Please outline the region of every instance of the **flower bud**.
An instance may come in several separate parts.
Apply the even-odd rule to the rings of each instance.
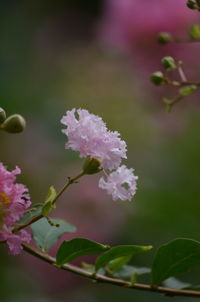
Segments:
[[[6,113],[3,108],[0,107],[0,124],[2,124],[6,119]]]
[[[188,8],[193,9],[200,9],[200,7],[199,7],[197,2],[194,0],[188,0],[187,5]]]
[[[178,68],[177,67],[175,61],[171,56],[167,56],[163,58],[162,57],[161,63],[166,70],[170,70]]]
[[[172,41],[172,37],[171,34],[170,34],[167,32],[162,32],[160,33],[159,33],[157,37],[157,41],[161,44],[166,44]]]
[[[1,126],[2,129],[7,132],[12,133],[17,133],[21,132],[25,129],[26,125],[26,121],[25,120],[22,116],[18,114],[14,114],[14,115],[9,116],[4,122]]]
[[[152,73],[151,77],[151,81],[156,85],[158,86],[164,84],[165,80],[164,78],[164,74],[160,71],[155,71],[157,72]]]
[[[83,170],[84,174],[95,174],[101,171],[100,167],[101,163],[101,160],[97,158],[93,158],[87,157],[85,161],[83,166]]]
[[[191,9],[195,9],[195,2],[191,0],[188,0],[187,5],[187,7]]]

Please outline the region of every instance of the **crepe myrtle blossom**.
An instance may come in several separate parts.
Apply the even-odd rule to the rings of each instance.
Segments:
[[[21,244],[25,242],[30,242],[31,237],[27,231],[23,230],[17,233],[12,233],[14,228],[14,224],[23,216],[26,210],[31,204],[31,202],[28,193],[27,188],[22,184],[15,183],[16,179],[16,175],[20,174],[21,170],[17,167],[11,172],[7,170],[0,161],[0,241],[4,240],[7,241],[11,254],[15,255],[20,253],[22,249]]]
[[[136,191],[136,180],[139,178],[133,174],[134,169],[128,169],[125,165],[121,165],[116,171],[114,171],[108,175],[106,181],[103,176],[100,178],[99,183],[99,187],[106,190],[108,194],[112,195],[113,200],[121,199],[122,200],[131,200],[134,195]]]
[[[86,110],[82,109],[72,109],[71,111],[67,111],[65,116],[61,119],[61,123],[67,126],[67,128],[62,130],[64,134],[66,134],[68,138],[68,142],[66,144],[66,149],[70,149],[80,152],[80,157],[85,158],[89,157],[92,158],[97,158],[101,160],[101,168],[111,170],[116,169],[120,165],[122,158],[126,158],[126,142],[120,139],[120,134],[116,131],[109,131],[106,126],[101,117],[90,113]]]
[[[71,111],[67,111],[65,116],[61,120],[61,122],[68,127],[62,132],[67,135],[68,141],[66,144],[66,149],[71,149],[80,152],[80,157],[88,158],[87,159],[83,167],[84,174],[92,174],[97,173],[102,169],[111,171],[106,180],[102,177],[99,182],[99,187],[106,190],[110,194],[111,194],[114,200],[120,199],[123,200],[131,200],[136,190],[136,184],[137,176],[134,176],[133,169],[129,169],[124,165],[120,166],[122,158],[126,158],[126,143],[120,139],[120,133],[109,131],[106,126],[106,125],[100,117],[90,113],[86,110],[82,109],[72,109]]]

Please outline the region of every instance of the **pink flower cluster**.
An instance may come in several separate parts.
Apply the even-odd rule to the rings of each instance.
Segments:
[[[75,109],[70,110],[72,111],[67,111],[66,115],[62,118],[61,122],[68,127],[62,131],[68,136],[68,141],[65,148],[75,150],[80,152],[80,157],[85,157],[98,158],[102,160],[102,166],[103,168],[111,170],[119,166],[122,158],[126,158],[126,143],[118,137],[121,135],[116,131],[114,132],[107,130],[106,125],[101,118],[93,114],[91,114],[86,110],[77,109],[78,117],[78,120],[75,115],[76,111]]]
[[[100,178],[99,187],[106,190],[110,194],[112,194],[114,200],[119,199],[126,200],[130,200],[135,193],[136,189],[136,179],[138,178],[133,175],[133,169],[128,169],[124,165],[120,167],[122,158],[126,158],[126,143],[120,139],[120,134],[116,131],[114,132],[107,129],[106,125],[100,117],[90,113],[86,110],[78,109],[79,110],[73,109],[71,111],[67,111],[65,116],[61,119],[61,123],[67,126],[62,132],[67,135],[68,141],[66,144],[66,149],[71,149],[80,152],[80,157],[87,158],[87,157],[101,159],[101,168],[110,170],[117,169],[117,170],[106,176],[107,180]]]
[[[0,165],[0,241],[6,240],[10,250],[11,254],[15,255],[20,253],[22,248],[21,245],[24,242],[30,242],[31,237],[27,231],[22,230],[16,234],[12,233],[14,225],[24,214],[26,210],[31,204],[31,202],[28,194],[27,189],[23,184],[19,184],[15,183],[16,175],[20,174],[21,170],[17,167],[13,171],[9,172],[1,162]]]
[[[136,180],[139,178],[133,174],[134,169],[128,169],[125,165],[121,165],[117,170],[112,172],[107,179],[107,181],[102,177],[99,182],[99,187],[103,189],[107,190],[107,193],[112,195],[113,200],[121,199],[122,200],[131,200],[136,191]]]

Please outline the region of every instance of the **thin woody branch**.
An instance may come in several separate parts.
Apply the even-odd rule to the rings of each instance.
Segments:
[[[80,276],[91,279],[91,280],[102,283],[114,284],[112,285],[128,288],[142,291],[146,291],[165,294],[165,295],[170,296],[180,296],[195,297],[199,298],[200,296],[200,291],[189,290],[185,290],[162,287],[163,286],[154,287],[150,286],[152,285],[137,283],[132,284],[131,282],[122,280],[123,279],[117,279],[102,275],[89,272],[81,268],[71,264],[66,264],[61,266],[61,269],[64,270],[68,271]],[[50,264],[56,266],[56,259],[53,257],[27,244],[23,244],[24,250],[28,253],[36,257],[37,258]]]

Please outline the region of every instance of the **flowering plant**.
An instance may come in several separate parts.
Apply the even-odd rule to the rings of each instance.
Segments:
[[[128,168],[121,162],[127,158],[127,146],[125,141],[121,139],[120,134],[116,131],[110,131],[101,117],[90,113],[85,109],[73,109],[67,111],[65,116],[61,119],[61,123],[67,127],[61,131],[67,136],[66,148],[78,152],[81,158],[85,160],[80,172],[77,176],[67,178],[65,185],[58,192],[54,186],[50,187],[46,198],[43,202],[38,204],[32,203],[28,190],[25,185],[16,182],[17,175],[21,173],[19,166],[10,172],[5,163],[0,162],[0,244],[7,244],[10,254],[17,255],[24,251],[56,267],[93,280],[139,290],[150,291],[173,296],[178,295],[183,296],[200,297],[200,291],[189,284],[182,283],[174,277],[200,264],[200,242],[191,239],[179,238],[159,247],[155,254],[152,267],[137,267],[130,265],[130,261],[136,254],[148,252],[152,249],[152,245],[137,245],[133,244],[112,246],[87,239],[74,236],[72,240],[64,240],[59,246],[54,257],[49,254],[49,250],[57,243],[64,233],[75,233],[77,228],[66,220],[51,217],[61,195],[65,194],[69,187],[78,183],[85,175],[101,174],[98,186],[112,196],[113,200],[131,201],[136,193],[138,177],[134,173],[133,168]],[[170,55],[162,59],[163,72],[159,71],[153,73],[151,77],[152,82],[156,85],[170,84],[179,87],[178,97],[171,101],[165,99],[169,112],[173,105],[199,88],[200,83],[187,81],[181,67],[182,63],[174,60]],[[24,131],[26,124],[25,119],[18,113],[7,117],[4,109],[0,108],[0,130],[10,133],[18,133]],[[69,263],[83,255],[98,255],[94,263],[83,263],[79,266]],[[174,40],[170,33],[161,33],[158,38],[159,43],[165,44]],[[196,41],[200,39],[200,28],[196,25],[191,29],[190,36]],[[196,0],[188,0],[187,5],[190,9],[200,10],[200,2]],[[181,78],[181,81],[173,81],[170,77],[171,70],[177,70]],[[145,274],[150,275],[150,281],[147,285],[138,281],[140,276]],[[174,285],[178,283],[178,288]]]

